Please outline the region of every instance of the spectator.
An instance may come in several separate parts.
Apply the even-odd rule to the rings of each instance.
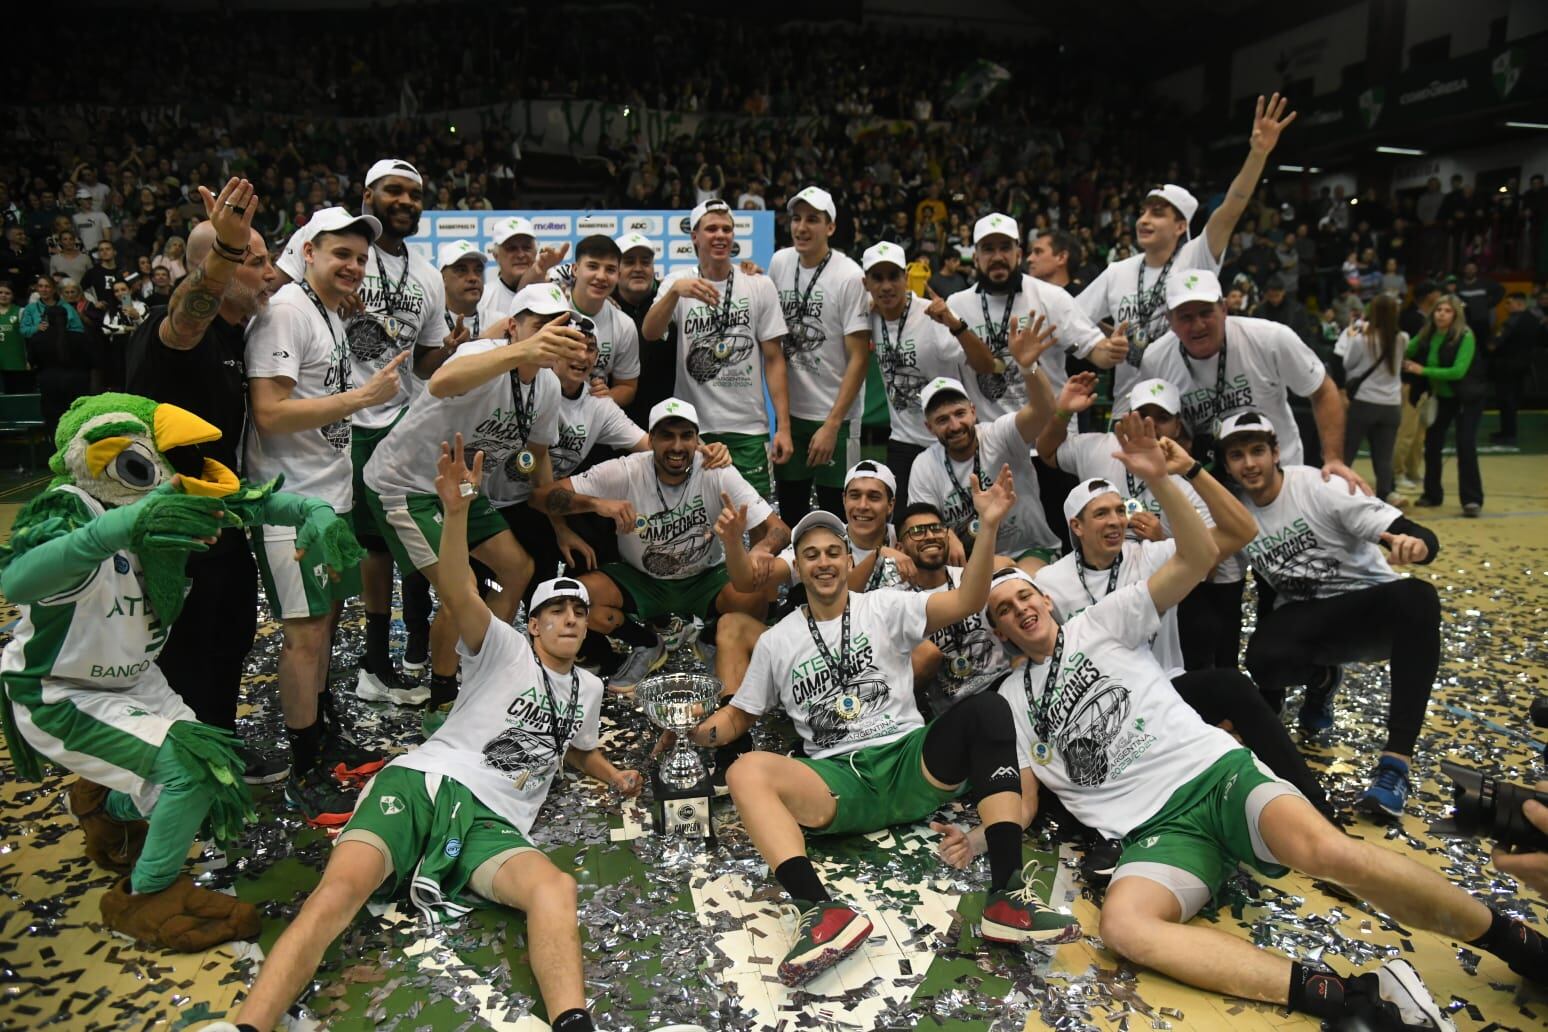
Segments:
[[[763,185],[759,182],[755,180],[748,182],[744,190],[737,199],[737,208],[741,210],[766,210],[767,206],[763,194]]]
[[[926,288],[931,278],[931,265],[929,257],[923,254],[916,254],[905,270],[908,286],[911,292],[920,297],[925,297]]]
[[[1307,308],[1289,291],[1283,278],[1277,274],[1268,280],[1263,297],[1254,314],[1260,318],[1283,324],[1289,327],[1305,342],[1315,350],[1319,350],[1320,336],[1316,331]]]
[[[97,197],[90,191],[83,188],[76,193],[76,210],[71,219],[82,249],[91,252],[102,240],[111,238],[112,232],[111,220],[106,213],[96,209]]]
[[[1300,298],[1299,284],[1301,273],[1301,257],[1297,244],[1297,238],[1295,232],[1285,233],[1274,250],[1273,256],[1278,266],[1277,274],[1285,290],[1294,298]]]
[[[700,165],[694,175],[695,193],[695,205],[705,201],[720,198],[725,185],[725,176],[720,165],[710,165],[706,163]]]
[[[29,284],[45,273],[44,264],[30,245],[26,230],[21,225],[13,224],[5,228],[6,243],[0,250],[0,277],[13,284]]]
[[[7,394],[30,393],[35,387],[35,377],[31,372],[26,353],[25,341],[21,332],[22,307],[15,303],[15,291],[11,281],[0,281],[0,390]]]
[[[1395,487],[1400,493],[1411,494],[1422,489],[1425,426],[1419,407],[1428,391],[1428,382],[1424,377],[1405,373],[1402,378],[1404,386],[1402,397],[1403,411],[1394,456]],[[1441,296],[1440,287],[1427,279],[1416,286],[1412,303],[1399,314],[1399,328],[1411,341],[1423,329],[1434,306]],[[1435,181],[1438,192],[1439,183]]]
[[[150,290],[143,298],[148,308],[168,305],[174,286],[171,280],[170,272],[166,267],[152,269],[150,276]]]
[[[929,280],[928,286],[943,298],[964,289],[969,286],[968,278],[963,274],[960,256],[952,249],[947,248],[940,257],[941,267]]]
[[[1504,288],[1493,280],[1480,277],[1478,261],[1470,260],[1463,265],[1461,278],[1456,284],[1454,292],[1466,306],[1466,322],[1481,349],[1488,350],[1492,339],[1496,308],[1504,297]]]
[[[50,277],[40,277],[36,284],[37,299],[23,309],[20,325],[29,364],[35,369],[46,438],[52,441],[59,419],[77,397],[91,393],[93,364],[86,337],[86,328],[77,311],[61,300],[55,282]]]
[[[1483,413],[1483,379],[1476,356],[1476,338],[1467,323],[1465,305],[1456,294],[1446,294],[1437,301],[1419,335],[1409,342],[1404,371],[1426,377],[1437,400],[1436,416],[1426,432],[1424,491],[1417,504],[1429,508],[1443,504],[1444,494],[1442,485],[1443,447],[1452,422],[1457,422],[1456,445],[1459,486],[1464,516],[1476,517],[1480,514],[1484,498],[1476,447],[1477,430]]]
[[[100,323],[108,314],[116,312],[118,305],[115,289],[115,284],[128,282],[129,273],[120,266],[114,243],[104,240],[97,245],[97,262],[80,279],[83,294],[93,313],[92,320]]]
[[[173,286],[187,274],[185,255],[185,242],[183,237],[174,235],[167,238],[161,252],[152,260],[152,268],[163,267],[168,269]]]
[[[1517,418],[1523,386],[1529,376],[1533,355],[1548,343],[1548,329],[1527,310],[1527,294],[1518,291],[1507,295],[1509,313],[1496,340],[1491,343],[1488,369],[1494,383],[1499,410],[1500,428],[1489,437],[1492,443],[1508,446],[1517,445]]]
[[[1407,504],[1394,487],[1393,456],[1402,413],[1400,363],[1409,339],[1398,327],[1398,301],[1393,295],[1382,293],[1371,302],[1366,318],[1345,329],[1333,348],[1345,371],[1344,390],[1348,405],[1344,445],[1346,466],[1352,464],[1362,441],[1368,441],[1375,475],[1376,496],[1395,506]]]
[[[1385,263],[1381,281],[1381,292],[1389,295],[1401,301],[1405,297],[1407,290],[1407,283],[1406,278],[1400,270],[1398,260],[1389,257]]]
[[[79,238],[73,230],[58,233],[58,251],[51,256],[49,263],[50,274],[57,280],[67,279],[78,280],[93,266],[93,259],[80,249]]]

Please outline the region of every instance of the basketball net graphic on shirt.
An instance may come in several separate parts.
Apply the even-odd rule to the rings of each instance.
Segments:
[[[683,571],[700,563],[712,547],[713,537],[702,494],[690,490],[682,502],[670,509],[645,516],[645,525],[636,531],[645,547],[641,562],[646,573],[662,579],[674,579]]]
[[[736,378],[725,376],[730,367],[746,361],[752,356],[756,345],[751,329],[750,301],[746,298],[733,298],[723,319],[721,309],[702,304],[693,308],[683,322],[682,330],[688,349],[685,360],[685,366],[690,376],[698,383],[724,379],[727,386],[752,386],[751,374]]]
[[[561,757],[555,752],[554,727],[557,719],[545,699],[530,692],[516,699],[509,708],[506,728],[486,743],[483,749],[484,764],[512,778],[518,788],[523,787],[529,777],[540,776],[558,765]],[[571,710],[567,722],[572,731],[579,727],[578,706]]]

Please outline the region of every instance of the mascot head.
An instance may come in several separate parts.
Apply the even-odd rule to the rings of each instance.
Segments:
[[[180,407],[129,394],[106,393],[78,398],[59,422],[55,440],[57,450],[50,460],[55,484],[71,483],[106,505],[131,504],[181,473],[183,490],[189,494],[223,497],[239,489],[238,479],[232,470],[203,454],[201,446],[221,439],[220,429]]]

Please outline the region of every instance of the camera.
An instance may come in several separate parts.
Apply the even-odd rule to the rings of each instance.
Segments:
[[[1451,761],[1442,761],[1440,771],[1453,782],[1454,813],[1451,822],[1457,832],[1466,835],[1486,835],[1511,852],[1548,852],[1548,837],[1529,822],[1522,811],[1522,804],[1533,799],[1548,807],[1548,792],[1537,791],[1527,786],[1499,780]]]

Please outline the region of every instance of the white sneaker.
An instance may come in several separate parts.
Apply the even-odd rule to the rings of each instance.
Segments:
[[[1376,971],[1380,995],[1383,1000],[1394,1005],[1406,1027],[1444,1032],[1456,1032],[1456,1025],[1440,1008],[1430,992],[1423,983],[1416,969],[1408,961],[1397,959],[1386,962]]]
[[[647,648],[634,648],[617,671],[609,678],[606,686],[609,691],[616,693],[632,692],[637,684],[663,665],[668,657],[665,645],[658,639],[654,646]]]
[[[403,706],[418,706],[426,702],[431,695],[428,685],[406,683],[393,672],[385,678],[361,668],[358,673],[355,694],[364,701],[387,702]]]

